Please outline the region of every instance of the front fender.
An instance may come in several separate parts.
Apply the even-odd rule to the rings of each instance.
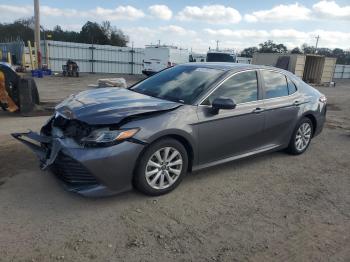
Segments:
[[[189,106],[183,106],[183,107],[167,113],[151,117],[146,119],[142,119],[135,121],[130,122],[123,126],[123,128],[140,128],[140,131],[136,134],[134,138],[145,143],[150,144],[159,139],[163,137],[170,136],[176,136],[180,137],[185,140],[192,149],[193,153],[194,163],[196,163],[197,159],[196,151],[198,152],[197,148],[198,138],[198,129],[196,125],[198,118],[195,110],[194,110]]]

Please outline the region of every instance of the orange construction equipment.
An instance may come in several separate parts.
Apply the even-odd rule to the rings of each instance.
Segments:
[[[30,115],[30,113],[36,110],[36,106],[40,104],[39,96],[36,84],[33,78],[25,77],[21,77],[13,70],[9,64],[4,63],[0,63],[0,108],[6,111],[13,112],[19,111],[23,115]]]
[[[0,73],[0,106],[5,110],[6,110],[10,112],[15,112],[19,110],[18,106],[15,103],[11,98],[8,93],[6,89],[5,79],[5,75],[1,70]]]

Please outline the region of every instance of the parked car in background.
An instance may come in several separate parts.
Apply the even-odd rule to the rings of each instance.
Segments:
[[[324,125],[326,113],[326,99],[324,95],[289,72],[271,67],[230,63],[189,63],[167,69],[142,81],[127,89],[121,88],[108,88],[85,91],[70,97],[57,106],[54,114],[42,128],[40,134],[32,133],[16,133],[12,135],[26,144],[39,156],[42,168],[51,168],[58,178],[62,180],[68,189],[86,196],[95,196],[108,195],[128,190],[134,187],[147,195],[159,195],[167,193],[174,189],[189,172],[264,152],[286,149],[290,153],[296,155],[304,153],[308,147],[312,138],[320,133]],[[36,144],[27,140],[35,140]]]
[[[209,50],[207,53],[206,62],[229,62],[236,63],[236,55],[233,51],[227,50]]]
[[[149,45],[145,47],[145,58],[143,62],[143,68],[142,73],[148,76],[156,73],[168,67],[189,62],[189,53],[187,49],[184,49],[173,46],[161,45]]]

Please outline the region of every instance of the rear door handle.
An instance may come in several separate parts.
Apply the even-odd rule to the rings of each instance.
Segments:
[[[257,114],[262,112],[266,109],[258,107],[252,111],[254,112],[252,113],[256,113]]]

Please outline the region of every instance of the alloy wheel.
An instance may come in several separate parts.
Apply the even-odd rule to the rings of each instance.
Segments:
[[[296,134],[295,141],[295,146],[298,151],[302,151],[305,150],[309,143],[310,143],[312,131],[311,126],[309,123],[306,122],[301,125],[300,126]]]
[[[158,150],[153,154],[152,154],[147,163],[145,170],[145,175],[147,183],[154,189],[164,189],[169,187],[174,184],[179,177],[182,171],[183,165],[183,160],[180,152],[176,149],[172,147],[165,147]]]

